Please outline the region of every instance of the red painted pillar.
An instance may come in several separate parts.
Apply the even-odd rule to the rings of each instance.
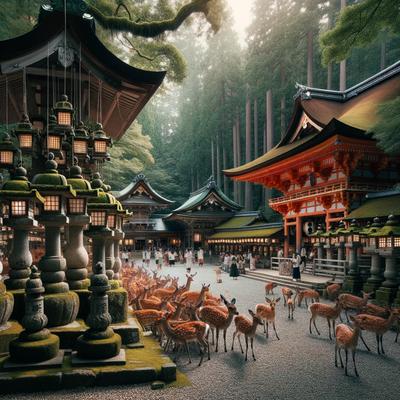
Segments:
[[[284,257],[288,257],[289,245],[289,229],[288,227],[286,218],[284,218]]]
[[[302,218],[298,216],[296,218],[296,251],[299,252],[300,252],[302,245]]]

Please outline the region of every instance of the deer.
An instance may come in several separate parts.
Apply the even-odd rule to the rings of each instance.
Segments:
[[[186,349],[190,364],[192,362],[189,347],[189,343],[192,342],[198,343],[200,350],[201,360],[200,358],[199,367],[202,364],[204,356],[204,352],[208,351],[208,359],[210,359],[209,345],[207,339],[209,332],[209,325],[201,321],[192,321],[180,324],[174,327],[171,327],[167,319],[167,315],[165,315],[157,321],[168,338],[174,342],[179,347],[183,345]]]
[[[298,306],[301,307],[302,300],[304,299],[305,301],[306,307],[308,307],[307,299],[311,299],[312,303],[317,302],[319,302],[320,298],[320,296],[319,292],[313,289],[304,289],[302,290],[298,287],[296,287],[296,294],[298,297]]]
[[[341,354],[341,350],[344,349],[345,351],[345,375],[348,376],[348,371],[347,367],[348,361],[348,351],[351,349],[354,368],[355,375],[358,377],[359,376],[356,365],[355,356],[356,351],[359,337],[361,333],[361,329],[358,323],[352,315],[350,318],[354,324],[354,329],[350,328],[347,324],[341,324],[337,325],[335,332],[336,339],[335,348],[335,367],[338,367],[337,358],[338,353],[342,369],[344,367],[342,358]]]
[[[286,287],[282,287],[281,292],[282,292],[282,296],[284,301],[284,307],[286,307],[287,303],[287,299],[293,295],[293,291],[290,288]]]
[[[245,361],[249,360],[248,359],[248,341],[249,337],[251,346],[253,360],[256,361],[253,344],[255,335],[256,334],[257,326],[263,324],[261,318],[256,315],[252,310],[248,310],[248,311],[252,318],[252,321],[244,315],[238,315],[234,317],[234,322],[236,329],[233,334],[231,352],[234,348],[235,337],[237,336],[242,354],[244,354],[242,344],[240,339],[240,335],[243,334],[245,337],[246,346]]]
[[[360,327],[362,329],[371,332],[375,333],[376,337],[377,345],[377,350],[378,354],[385,354],[383,346],[383,335],[387,332],[398,317],[400,310],[396,309],[391,309],[389,317],[387,319],[380,317],[367,314],[359,314],[354,317],[354,319]],[[367,345],[363,339],[363,342],[368,351],[370,351],[370,349]]]
[[[267,295],[272,294],[273,296],[274,292],[273,294],[273,289],[278,286],[277,283],[273,282],[267,282],[265,285],[265,294]]]
[[[280,340],[276,330],[275,323],[275,311],[276,305],[280,300],[280,298],[275,299],[271,300],[267,297],[264,298],[268,304],[261,303],[256,305],[255,310],[256,315],[263,321],[264,329],[264,333],[266,333],[266,338],[270,337],[269,336],[268,328],[270,322],[272,322],[273,328],[277,339]]]
[[[326,291],[327,295],[330,300],[336,300],[340,293],[341,287],[342,289],[342,285],[343,284],[334,282],[336,278],[336,277],[335,273],[333,276],[332,283],[328,285],[327,284]]]
[[[296,296],[293,300],[292,296],[292,292],[290,295],[288,295],[286,302],[287,302],[288,310],[288,319],[292,319],[293,321],[294,317],[295,304]]]
[[[172,278],[171,286],[169,287],[159,288],[154,290],[153,295],[154,296],[159,298],[162,300],[169,297],[174,294],[177,290],[178,287],[177,284],[179,278]]]
[[[146,310],[138,310],[133,312],[133,314],[144,329],[149,328],[153,329],[153,328],[157,321],[165,315],[165,311],[153,310],[148,309]]]
[[[339,317],[342,309],[341,303],[337,299],[336,303],[333,307],[329,305],[317,302],[310,305],[308,309],[311,314],[309,325],[309,331],[311,335],[312,333],[311,323],[313,323],[318,335],[321,335],[316,325],[315,321],[317,317],[325,318],[328,322],[329,334],[329,339],[332,340],[331,331],[331,321],[332,323],[333,332],[335,332],[335,326],[337,318]]]
[[[383,307],[370,303],[369,302],[366,306],[361,309],[361,313],[377,316],[384,318],[388,318],[390,314],[390,308],[388,307]]]
[[[179,300],[183,302],[184,302],[185,305],[193,304],[192,305],[198,304],[200,302],[204,301],[205,295],[205,293],[209,290],[210,284],[208,285],[202,284],[202,288],[200,292],[196,291],[193,291],[185,292],[180,296]]]
[[[361,298],[357,296],[346,293],[340,294],[338,298],[342,306],[342,308],[345,312],[346,318],[349,323],[348,313],[346,312],[350,309],[358,311],[358,312],[362,310],[367,304],[368,300],[372,293],[366,293],[362,291],[363,297]]]
[[[186,276],[187,280],[185,285],[179,288],[176,294],[177,299],[181,294],[182,294],[189,291],[191,286],[191,283],[195,280],[193,279],[197,274],[197,272],[193,273],[195,274],[186,274]]]
[[[216,343],[215,352],[218,352],[219,332],[221,330],[223,331],[224,347],[224,351],[227,352],[226,341],[226,332],[232,321],[234,316],[239,314],[236,307],[236,300],[234,297],[230,302],[222,295],[220,295],[225,305],[228,309],[228,313],[226,313],[217,308],[218,307],[208,306],[200,307],[198,314],[200,319],[210,325],[210,327],[216,329]]]

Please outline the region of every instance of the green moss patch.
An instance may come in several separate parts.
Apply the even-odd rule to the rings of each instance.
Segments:
[[[13,340],[17,338],[23,329],[23,327],[16,321],[10,321],[8,322],[9,326],[7,329],[0,331],[0,353],[7,353],[9,349],[9,343]]]
[[[45,313],[48,318],[48,327],[53,327],[66,325],[70,323],[76,319],[79,309],[79,296],[74,292],[70,291],[65,293],[45,294],[44,299],[44,309]]]
[[[75,347],[78,352],[78,356],[83,358],[90,359],[103,359],[110,358],[116,356],[119,352],[121,348],[121,336],[115,334],[110,337],[105,339],[95,340],[88,340],[82,335],[77,339]]]
[[[16,339],[11,342],[9,347],[10,355],[12,361],[20,363],[27,362],[29,363],[45,361],[53,358],[57,356],[59,349],[59,338],[55,335],[50,334],[48,338],[42,340],[31,342],[22,342]]]

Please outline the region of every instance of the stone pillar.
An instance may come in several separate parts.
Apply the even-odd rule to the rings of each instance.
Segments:
[[[399,285],[398,276],[398,269],[396,263],[396,258],[400,256],[400,248],[392,248],[390,249],[379,250],[379,254],[384,257],[385,261],[385,269],[383,274],[385,279],[380,288],[376,292],[376,303],[384,305],[390,305],[394,299],[396,293]]]
[[[113,267],[114,275],[114,279],[119,280],[120,278],[120,270],[122,266],[122,264],[120,256],[120,241],[124,239],[124,234],[121,230],[117,230],[115,231],[114,242],[114,263]],[[161,246],[157,245],[158,249]]]
[[[368,293],[376,291],[381,285],[384,279],[383,275],[384,267],[384,260],[377,251],[373,250],[370,251],[366,249],[366,253],[371,254],[371,263],[370,276],[367,281],[364,285],[363,290]]]
[[[89,257],[86,248],[84,247],[83,232],[84,227],[89,221],[89,216],[80,216],[70,216],[69,235],[69,241],[64,251],[64,255],[66,260],[67,266],[66,276],[70,289],[75,290],[86,289],[89,283],[87,279],[88,273],[87,268],[89,261]]]
[[[337,259],[342,261],[346,260],[346,251],[345,244],[344,242],[340,242],[337,244],[338,250],[338,254]]]
[[[105,359],[113,357],[120,353],[121,345],[121,337],[114,333],[113,329],[109,326],[111,323],[111,316],[108,307],[108,297],[107,292],[111,288],[105,270],[104,264],[97,262],[93,269],[93,274],[90,279],[91,283],[89,289],[91,291],[90,302],[90,312],[86,320],[89,329],[81,336],[77,338],[76,346],[79,358],[88,359]]]
[[[324,244],[322,243],[317,243],[314,245],[317,249],[317,258],[319,259],[323,259],[325,258],[324,253]]]
[[[333,258],[333,247],[329,244],[328,244],[324,245],[324,246],[326,254],[326,259],[332,260]]]
[[[51,334],[49,330],[45,329],[48,322],[48,319],[44,312],[44,299],[43,294],[45,291],[40,278],[40,273],[34,265],[31,269],[32,272],[30,278],[26,283],[25,310],[25,314],[21,322],[25,330],[21,332],[18,338],[13,340],[10,344],[9,349],[11,361],[21,363],[42,362],[53,358],[57,356],[59,351],[59,340],[58,336]]]
[[[114,238],[107,238],[105,242],[105,258],[106,274],[109,280],[115,279],[114,278],[114,273],[113,269],[114,265]]]
[[[27,226],[19,226],[18,222],[12,225],[8,225],[14,227],[12,249],[8,258],[9,264],[9,279],[5,280],[5,284],[8,290],[24,289],[30,274],[30,267],[32,264],[32,256],[29,250],[29,232],[33,225]]]
[[[362,280],[359,273],[358,262],[358,249],[360,245],[358,242],[353,242],[345,245],[345,247],[349,249],[349,270],[345,278],[343,286],[343,290],[356,294],[362,289]]]

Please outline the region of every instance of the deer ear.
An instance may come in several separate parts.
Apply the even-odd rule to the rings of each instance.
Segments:
[[[207,287],[208,289],[210,287],[210,283]]]
[[[265,300],[269,303],[271,303],[271,300],[267,297],[265,297]]]
[[[249,309],[248,310],[249,314],[252,316],[254,316],[255,315],[253,311]]]
[[[234,297],[231,301],[231,304],[234,304],[232,305],[236,304],[236,300]]]
[[[356,321],[355,320],[355,317],[351,315],[349,317],[352,322]]]
[[[280,301],[280,297],[278,297],[275,301],[275,303],[278,303]]]

